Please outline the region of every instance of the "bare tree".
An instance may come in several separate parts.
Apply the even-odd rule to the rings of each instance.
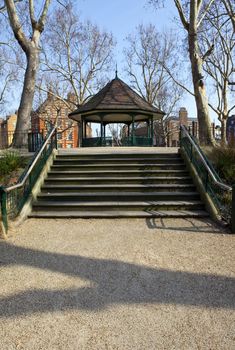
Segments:
[[[208,12],[215,0],[172,0],[177,10],[179,18],[183,27],[187,34],[188,46],[191,69],[197,113],[199,128],[199,138],[201,143],[207,145],[214,144],[209,114],[209,108],[205,84],[203,78],[203,63],[205,58],[211,51],[210,47],[203,57],[202,54],[201,56],[198,39],[198,31],[202,24]],[[160,0],[150,0],[150,2],[156,6],[159,6]]]
[[[35,8],[34,0],[30,0],[24,4],[24,12],[19,10],[17,2],[20,6],[21,1],[8,0],[4,0],[5,8],[2,4],[1,9],[2,11],[6,9],[10,26],[18,43],[25,54],[26,60],[26,68],[24,77],[23,88],[18,113],[17,123],[13,143],[14,147],[20,147],[26,143],[26,138],[24,132],[27,132],[30,126],[30,119],[35,89],[36,75],[39,64],[39,56],[40,48],[39,46],[41,34],[43,32],[50,3],[50,0],[46,0],[42,3],[37,2],[36,6],[37,12]],[[27,4],[27,14],[25,10]]]
[[[19,66],[18,64],[20,60],[19,57],[19,53],[15,45],[15,41],[12,37],[12,33],[10,33],[7,29],[0,31],[0,110],[2,111],[6,110],[7,105],[9,105],[8,101],[10,100],[10,96],[12,93],[13,87],[15,87],[21,74],[19,72]],[[0,27],[5,29],[6,25],[6,21],[3,15],[0,10]]]
[[[229,17],[232,23],[233,27],[233,31],[235,32],[235,5],[234,0],[222,0],[222,2],[227,12],[227,14]]]
[[[222,143],[226,143],[226,128],[227,120],[229,115],[235,107],[235,104],[232,98],[232,92],[229,86],[229,82],[232,78],[235,67],[235,33],[230,21],[227,21],[227,16],[224,16],[224,10],[220,3],[214,3],[207,15],[205,21],[203,28],[200,33],[200,45],[204,52],[208,52],[208,50],[213,42],[213,49],[209,55],[205,57],[203,68],[212,84],[213,97],[209,104],[213,111],[217,114],[218,118],[221,123],[221,137]]]
[[[2,48],[0,48],[0,77],[1,81],[0,88],[0,110],[3,108],[6,103],[7,92],[8,93],[9,91],[10,86],[11,88],[11,82],[12,84],[15,80],[15,71],[13,70],[6,70],[5,58],[5,54],[2,50]],[[4,59],[3,57],[4,55]]]
[[[74,10],[73,4],[71,3],[65,8],[61,8],[55,11],[53,18],[49,18],[48,25],[43,44],[42,67],[42,75],[47,77],[41,87],[46,91],[48,84],[48,78],[51,84],[56,81],[57,86],[60,85],[68,91],[72,91],[76,97],[76,104],[82,104],[98,89],[103,85],[106,73],[109,69],[112,61],[112,50],[114,46],[113,35],[105,31],[101,31],[97,26],[88,21],[84,23],[80,21],[79,17]],[[54,88],[54,93],[56,90],[61,97],[59,90]]]
[[[176,76],[180,66],[179,59],[175,47],[176,37],[171,33],[159,33],[154,25],[150,24],[145,26],[141,25],[138,26],[135,33],[127,37],[128,46],[124,51],[126,62],[126,71],[130,80],[130,85],[147,101],[165,112],[165,116],[157,123],[155,123],[154,131],[156,135],[160,133],[163,138],[166,139],[164,122],[169,116],[175,108],[183,94],[183,89],[179,85],[174,82],[169,74],[169,71]]]

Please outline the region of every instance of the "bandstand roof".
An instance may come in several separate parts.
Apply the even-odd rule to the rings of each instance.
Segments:
[[[133,90],[124,82],[116,76],[115,79],[112,80],[86,103],[82,105],[76,110],[69,114],[70,118],[77,121],[81,121],[81,117],[89,122],[100,122],[100,115],[103,115],[103,122],[109,123],[116,122],[131,122],[133,114],[135,117],[135,121],[142,121],[147,120],[152,117],[158,119],[165,114],[165,113],[150,104]]]

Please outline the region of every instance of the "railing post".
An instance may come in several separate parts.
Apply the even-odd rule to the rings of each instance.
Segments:
[[[232,187],[232,208],[231,219],[232,229],[232,233],[235,234],[235,183]]]
[[[193,146],[191,142],[190,145],[190,160],[192,164],[193,152]]]
[[[206,192],[208,192],[208,188],[209,174],[207,170],[206,172],[205,185]]]
[[[7,194],[3,187],[0,187],[0,195],[1,207],[2,227],[3,235],[6,236],[8,228],[7,210]]]
[[[55,137],[54,135],[55,139],[55,148],[57,149],[58,148],[57,141],[57,127],[55,130]]]

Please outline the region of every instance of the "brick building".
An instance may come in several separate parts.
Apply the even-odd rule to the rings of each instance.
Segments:
[[[6,119],[0,118],[0,148],[6,148],[11,146],[13,139],[14,132],[16,127],[17,118],[17,114],[11,114],[6,117]]]
[[[155,121],[154,126],[154,138],[153,142],[154,146],[158,146],[179,147],[179,135],[180,125],[184,125],[188,127],[194,134],[196,136],[198,128],[197,118],[189,118],[187,110],[185,107],[181,107],[179,111],[179,116],[172,116],[167,118],[163,123],[159,121]],[[147,136],[147,129],[146,125],[142,123],[135,130],[135,136]]]
[[[36,111],[32,113],[31,120],[31,124],[32,132],[39,132],[44,133],[49,129],[50,123],[55,124],[57,119],[57,142],[58,148],[73,148],[78,146],[78,141],[79,129],[77,123],[68,118],[68,114],[76,108],[76,106],[73,102],[75,96],[70,93],[67,97],[67,103],[60,99],[55,97],[49,93],[46,100],[44,101]],[[91,138],[92,131],[90,125],[87,125],[87,134]]]
[[[198,125],[197,118],[190,118],[189,119],[187,110],[185,107],[181,107],[179,111],[179,113],[178,117],[176,116],[169,117],[166,121],[165,124],[166,142],[168,147],[178,147],[179,145],[179,134],[180,126],[183,125],[187,127],[196,137],[198,133]]]

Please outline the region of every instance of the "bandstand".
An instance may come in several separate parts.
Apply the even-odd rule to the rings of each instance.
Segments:
[[[82,105],[76,110],[69,114],[69,118],[73,119],[79,123],[79,147],[89,147],[110,146],[114,145],[112,137],[107,137],[106,125],[113,123],[121,123],[126,125],[125,132],[120,143],[124,146],[152,146],[153,144],[154,121],[160,119],[165,113],[150,104],[133,90],[116,75],[115,79],[112,80],[86,103]],[[100,123],[100,137],[87,137],[86,132],[86,127],[87,123]],[[135,123],[146,123],[146,135],[142,136],[135,136]]]

